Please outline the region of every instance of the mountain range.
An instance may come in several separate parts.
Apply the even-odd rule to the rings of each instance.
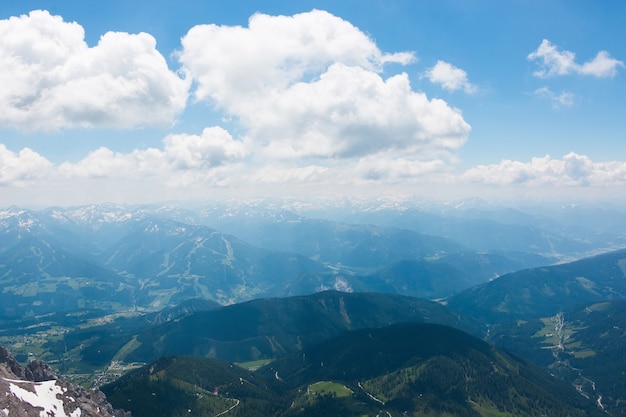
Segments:
[[[461,290],[509,272],[553,262],[552,255],[536,252],[519,252],[509,251],[479,252],[446,238],[395,227],[342,223],[330,220],[310,219],[291,213],[267,212],[255,223],[239,210],[208,214],[206,210],[191,211],[168,206],[129,206],[103,205],[66,208],[52,208],[36,211],[12,207],[0,211],[0,256],[0,317],[21,317],[79,309],[96,309],[112,312],[129,310],[152,311],[175,305],[189,298],[204,298],[227,304],[261,297],[299,295],[326,289],[391,292],[431,299],[446,297]],[[252,243],[206,225],[212,223],[225,226],[224,217],[243,225],[237,230],[243,237],[254,238]],[[407,262],[421,265],[418,280],[406,269]]]
[[[24,364],[35,358],[48,360],[57,371],[87,386],[107,384],[105,391],[114,405],[139,415],[213,415],[225,412],[231,415],[408,415],[626,415],[624,346],[626,255],[621,211],[570,207],[527,210],[485,208],[478,203],[428,208],[348,204],[333,212],[322,206],[250,204],[234,206],[219,204],[183,208],[173,205],[134,206],[102,205],[32,210],[11,207],[0,212],[0,342],[10,347]],[[605,217],[576,221],[575,213],[599,213]]]

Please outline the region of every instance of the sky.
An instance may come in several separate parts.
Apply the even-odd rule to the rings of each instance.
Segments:
[[[143,203],[160,201],[271,198],[419,198],[424,199],[479,198],[494,201],[626,202],[626,25],[625,1],[457,0],[228,1],[180,0],[86,2],[77,0],[0,2],[0,206],[63,206],[104,202]]]

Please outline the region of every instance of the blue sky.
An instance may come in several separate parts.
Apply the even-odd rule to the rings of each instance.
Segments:
[[[626,3],[617,1],[242,1],[220,2],[192,1],[23,1],[0,3],[0,180],[0,205],[62,205],[109,201],[134,203],[174,199],[193,199],[319,196],[414,196],[424,198],[479,197],[490,200],[622,200],[626,183],[626,28]]]

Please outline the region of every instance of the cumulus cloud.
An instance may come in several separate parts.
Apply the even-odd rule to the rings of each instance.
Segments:
[[[626,182],[626,162],[617,161],[601,162],[594,162],[587,156],[572,152],[559,159],[554,159],[548,155],[534,158],[529,162],[505,160],[498,164],[488,165],[480,165],[470,169],[463,174],[462,179],[469,182],[493,184],[510,185],[516,184],[534,186],[552,185],[561,186],[584,186],[593,185],[602,186]]]
[[[471,127],[463,120],[461,112],[450,107],[443,100],[429,100],[425,94],[413,92],[406,74],[401,74],[384,80],[377,74],[359,67],[334,64],[318,80],[308,83],[298,83],[285,90],[268,97],[267,102],[247,103],[241,106],[252,107],[241,112],[244,123],[250,127],[252,137],[264,147],[260,150],[266,157],[287,158],[358,158],[391,150],[413,155],[417,158],[430,157],[438,150],[454,151],[466,142]]]
[[[174,169],[211,169],[222,165],[225,163],[239,160],[244,157],[246,152],[242,143],[234,140],[230,134],[222,128],[218,127],[204,129],[201,135],[192,135],[186,134],[170,135],[164,139],[164,153],[167,157],[168,162]]]
[[[538,61],[541,68],[533,73],[536,77],[545,78],[560,75],[578,74],[585,75],[589,75],[600,78],[610,78],[616,76],[618,68],[624,68],[624,62],[611,57],[609,53],[605,51],[600,51],[593,59],[582,64],[576,63],[574,53],[570,51],[561,51],[549,41],[544,39],[538,48],[527,56],[528,61]]]
[[[41,10],[0,21],[0,92],[0,126],[30,130],[52,130],[69,127],[108,127],[123,128],[171,124],[186,105],[189,83],[170,70],[164,58],[156,49],[156,41],[151,35],[144,33],[134,34],[110,32],[103,35],[96,46],[89,48],[84,39],[84,30],[79,24],[66,22],[60,17]]]
[[[90,178],[117,177],[133,179],[155,179],[171,185],[188,185],[195,182],[217,183],[219,176],[217,172],[227,163],[235,163],[245,156],[244,146],[241,142],[234,140],[227,131],[219,127],[205,128],[201,135],[180,134],[167,136],[163,141],[163,149],[151,148],[140,150],[135,150],[129,153],[117,153],[105,147],[97,149],[76,163],[65,162],[58,167],[58,175],[68,178]]]
[[[85,44],[83,27],[41,10],[0,22],[0,49],[0,82],[11,87],[0,91],[0,126],[27,129],[86,127],[112,127],[123,128],[171,122],[184,107],[192,84],[194,99],[210,103],[236,126],[237,139],[220,127],[207,128],[200,135],[180,134],[166,136],[160,146],[119,153],[105,145],[78,161],[51,165],[48,179],[89,181],[99,179],[152,181],[170,186],[300,183],[332,184],[340,178],[342,183],[398,181],[432,173],[454,159],[453,155],[467,140],[471,128],[458,109],[439,99],[430,99],[423,93],[413,91],[406,72],[383,76],[386,64],[409,65],[416,59],[412,52],[383,53],[372,39],[350,23],[327,12],[316,10],[292,16],[252,15],[247,27],[208,25],[195,26],[181,39],[181,50],[176,53],[182,77],[169,70],[162,56],[155,50],[155,40],[149,34],[105,33],[95,47]]]
[[[442,88],[449,91],[454,91],[461,90],[468,94],[475,94],[478,90],[476,86],[469,82],[466,71],[463,70],[447,62],[439,60],[433,67],[424,72],[423,77],[427,78],[430,82],[441,85]]]
[[[256,154],[268,159],[337,159],[360,158],[391,149],[421,159],[433,158],[436,153],[454,151],[464,144],[471,128],[459,112],[441,100],[429,100],[424,93],[412,92],[407,74],[399,74],[385,79],[380,75],[384,65],[391,62],[406,65],[415,60],[411,52],[383,53],[372,39],[348,22],[323,11],[314,11],[290,16],[271,16],[260,14],[252,16],[247,27],[202,25],[192,28],[182,40],[182,48],[178,56],[187,77],[195,81],[197,88],[194,92],[196,99],[208,101],[236,118],[246,130],[246,143]]]
[[[193,27],[183,38],[179,59],[187,73],[197,81],[198,85],[195,95],[198,99],[211,99],[221,106],[229,107],[237,102],[240,98],[263,94],[276,89],[282,89],[307,77],[316,77],[334,62],[363,67],[378,72],[385,63],[393,62],[405,64],[414,61],[414,55],[409,52],[390,54],[382,53],[370,38],[350,23],[325,11],[315,10],[291,16],[273,16],[257,13],[251,17],[247,28],[238,26],[200,25]]]
[[[24,148],[17,154],[7,149],[5,145],[0,144],[0,186],[5,185],[22,186],[44,178],[52,171],[53,164],[44,157],[29,148]]]

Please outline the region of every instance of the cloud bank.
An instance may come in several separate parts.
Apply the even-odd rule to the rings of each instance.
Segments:
[[[347,21],[321,10],[289,16],[273,16],[257,13],[249,19],[248,26],[200,25],[189,28],[173,58],[180,68],[170,69],[149,33],[106,32],[94,47],[86,45],[83,27],[41,10],[29,14],[0,21],[0,86],[0,128],[29,132],[79,128],[122,129],[172,125],[190,104],[210,118],[218,115],[228,122],[228,128],[213,125],[195,133],[170,134],[156,139],[162,142],[120,153],[105,143],[79,160],[54,163],[33,149],[11,150],[0,143],[0,187],[46,190],[50,183],[61,189],[84,183],[97,193],[104,181],[120,189],[130,182],[175,190],[249,187],[261,191],[272,186],[295,190],[309,185],[319,188],[397,186],[405,188],[486,185],[498,187],[574,187],[626,185],[626,162],[593,162],[587,156],[571,153],[558,160],[548,156],[524,162],[506,160],[494,165],[482,165],[459,172],[460,152],[472,131],[461,110],[440,99],[431,98],[411,85],[411,71],[450,92],[461,91],[470,95],[478,91],[464,70],[442,60],[421,73],[411,67],[416,61],[413,51],[383,52],[373,39]],[[624,64],[602,51],[592,60],[578,65],[572,52],[561,51],[546,40],[526,58],[541,65],[535,75],[542,78],[570,74],[612,77]],[[543,86],[534,93],[552,101],[555,107],[571,106],[575,97],[566,91],[558,94]],[[389,63],[401,71],[391,73]]]
[[[572,152],[559,159],[555,159],[548,155],[541,157],[532,158],[530,162],[523,162],[508,160],[503,160],[499,164],[481,165],[470,169],[461,176],[462,180],[468,182],[504,185],[543,186],[609,186],[618,184],[622,185],[626,184],[626,162],[619,161],[599,162],[593,162],[589,157]]]

